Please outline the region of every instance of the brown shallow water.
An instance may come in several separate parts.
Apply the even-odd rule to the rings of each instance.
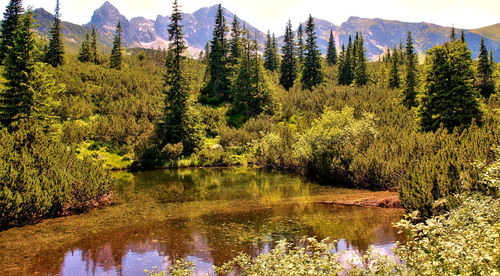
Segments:
[[[268,251],[278,241],[284,239],[296,241],[305,236],[315,236],[322,239],[328,237],[338,241],[337,250],[346,250],[352,253],[363,254],[370,245],[388,254],[395,242],[402,239],[391,225],[402,217],[402,211],[389,209],[331,206],[313,203],[325,199],[349,199],[378,194],[366,191],[332,188],[318,185],[297,176],[264,172],[241,168],[233,169],[170,170],[138,173],[118,173],[114,176],[118,179],[117,196],[118,204],[101,210],[95,210],[83,215],[44,221],[41,224],[0,232],[0,274],[22,275],[39,273],[43,275],[144,275],[144,269],[155,267],[164,268],[181,257],[194,262],[197,266],[196,275],[212,272],[212,265],[219,265],[243,252],[254,256]]]

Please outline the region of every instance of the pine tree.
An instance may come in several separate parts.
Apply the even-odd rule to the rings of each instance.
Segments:
[[[268,30],[267,38],[264,51],[264,68],[268,70],[273,72],[278,70],[279,66],[279,60],[277,50],[278,52],[277,46],[277,42],[274,34],[271,36],[270,32]]]
[[[331,29],[331,31],[328,44],[327,55],[327,63],[331,66],[338,64],[337,63],[337,57],[336,44],[335,39],[333,35],[333,31]]]
[[[280,84],[288,91],[294,84],[298,76],[298,68],[297,59],[295,51],[295,46],[294,35],[292,29],[291,21],[289,20],[286,27],[284,39],[284,44],[282,48],[282,53],[283,57],[281,65]]]
[[[99,64],[98,50],[97,41],[97,33],[95,28],[92,28],[91,40],[89,45],[90,55],[90,61],[94,63],[95,64]]]
[[[12,34],[12,46],[9,46],[5,57],[4,64],[3,76],[7,81],[5,85],[6,89],[0,93],[0,118],[1,124],[5,127],[12,128],[12,124],[17,121],[24,119],[29,118],[34,104],[34,91],[31,84],[33,79],[34,64],[34,58],[33,53],[35,49],[35,44],[34,35],[31,31],[33,19],[33,12],[29,10],[26,14],[19,18],[19,25]]]
[[[304,36],[302,24],[300,24],[297,33],[297,56],[298,58],[299,66],[302,66],[304,62],[304,51],[305,47],[304,42]]]
[[[231,74],[229,66],[229,46],[226,39],[227,28],[223,10],[221,5],[219,5],[215,21],[215,24],[213,32],[213,38],[210,42],[210,51],[208,69],[208,82],[202,91],[202,94],[209,97],[215,97],[219,101],[229,100],[230,98],[231,85],[230,76]]]
[[[475,120],[477,125],[481,123],[482,115],[477,98],[479,96],[474,86],[474,71],[472,65],[471,51],[468,49],[466,44],[458,42],[448,42],[443,45],[437,46],[427,52],[427,58],[425,68],[424,96],[419,111],[421,128],[425,131],[435,131],[442,125],[451,132],[456,127],[463,129],[467,127]]]
[[[18,27],[20,23],[20,18],[24,11],[22,4],[22,0],[11,0],[8,5],[4,14],[4,19],[1,24],[0,47],[0,64],[2,63],[10,47],[12,47],[14,43],[14,32]]]
[[[406,46],[405,53],[405,62],[406,66],[405,77],[405,82],[403,92],[403,104],[408,108],[416,107],[418,105],[416,100],[417,92],[416,94],[417,76],[417,56],[414,50],[413,41],[412,36],[410,30],[408,33]]]
[[[61,32],[62,26],[60,18],[60,1],[56,0],[56,6],[54,18],[54,23],[50,31],[50,40],[48,48],[45,59],[47,63],[55,67],[64,64],[64,45],[62,31]]]
[[[493,79],[493,69],[492,64],[488,55],[488,52],[483,38],[481,38],[480,48],[480,52],[478,58],[476,87],[478,88],[479,92],[484,99],[489,100],[490,95],[494,93],[495,85]]]
[[[349,79],[349,72],[350,68],[349,59],[348,60],[347,55],[344,44],[343,46],[342,44],[339,61],[338,83],[340,85],[345,85],[343,86],[349,85],[353,82]]]
[[[121,70],[122,60],[122,33],[123,31],[122,26],[120,21],[119,21],[116,27],[115,32],[115,36],[113,42],[113,47],[111,52],[110,61],[110,68]]]
[[[343,85],[349,85],[353,83],[354,79],[354,68],[353,66],[355,62],[351,59],[353,59],[353,48],[352,39],[351,35],[349,35],[347,47],[345,53],[345,65],[344,63],[345,70],[344,68],[345,74],[345,81]]]
[[[355,77],[355,82],[357,86],[364,86],[368,83],[367,62],[365,55],[364,41],[362,33],[359,33],[359,35],[357,35],[357,39],[355,43],[357,46],[355,47],[356,51],[356,55],[355,56],[356,60]]]
[[[242,54],[241,35],[241,30],[240,23],[236,15],[235,14],[232,24],[231,32],[230,49],[230,55],[231,61],[233,64],[237,63],[238,59],[240,58]]]
[[[305,32],[307,36],[305,48],[306,52],[304,60],[304,66],[301,80],[302,84],[305,89],[311,90],[315,87],[323,83],[324,79],[320,58],[321,54],[318,49],[316,40],[315,23],[311,14],[307,23]]]
[[[464,30],[461,30],[460,42],[465,43],[466,43],[465,33]]]
[[[85,40],[82,42],[78,58],[80,62],[89,62],[91,59],[90,39],[90,37],[88,31],[86,34],[86,40]]]
[[[247,32],[247,37],[243,42],[244,53],[241,64],[238,76],[235,82],[234,87],[235,94],[234,105],[236,111],[243,114],[254,115],[269,110],[271,103],[272,90],[264,68],[262,60],[258,52],[259,47],[256,39],[257,34],[253,40]]]
[[[177,144],[182,142],[185,150],[189,151],[193,149],[193,143],[189,139],[189,130],[188,126],[189,117],[188,113],[189,105],[189,92],[187,82],[183,73],[183,68],[184,52],[187,48],[184,42],[184,37],[181,24],[182,16],[178,2],[174,0],[172,14],[170,18],[171,22],[168,27],[170,44],[169,55],[166,62],[166,74],[165,87],[169,88],[165,92],[166,96],[165,98],[164,121],[162,122],[163,146],[167,144]]]
[[[389,88],[394,89],[400,88],[400,84],[401,82],[399,72],[399,66],[400,62],[399,60],[400,56],[395,46],[393,52],[390,62],[391,62],[391,65],[389,75]]]
[[[456,31],[454,25],[451,30],[450,37],[450,42],[455,42],[456,40]]]

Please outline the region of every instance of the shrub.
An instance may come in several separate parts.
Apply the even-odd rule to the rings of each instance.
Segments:
[[[108,172],[88,158],[81,160],[60,143],[50,140],[36,125],[28,127],[28,123],[21,125],[19,130],[13,133],[9,133],[4,129],[0,131],[0,227],[7,227],[11,225],[21,225],[34,222],[39,219],[57,216],[65,209],[85,210],[92,201],[96,201],[110,192],[113,183]]]

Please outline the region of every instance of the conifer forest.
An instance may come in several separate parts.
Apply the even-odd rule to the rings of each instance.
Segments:
[[[68,0],[49,0],[55,11],[45,17],[21,0],[8,0],[1,23],[0,48],[0,275],[431,275],[500,275],[500,67],[494,54],[500,47],[492,33],[500,33],[499,25],[480,35],[454,27],[444,28],[446,39],[439,43],[424,42],[420,30],[404,28],[404,41],[373,48],[374,32],[363,29],[325,28],[325,21],[304,13],[304,21],[297,25],[294,17],[283,23],[281,33],[261,32],[219,4],[210,9],[208,39],[197,49],[190,40],[204,29],[190,23],[202,13],[185,14],[183,0],[172,0],[163,29],[165,43],[159,46],[129,42],[142,35],[131,31],[135,23],[141,31],[145,24],[121,16],[109,17],[104,27],[95,23],[80,26],[62,20]],[[93,16],[114,14],[115,9],[108,1]],[[155,31],[160,31],[157,19]]]

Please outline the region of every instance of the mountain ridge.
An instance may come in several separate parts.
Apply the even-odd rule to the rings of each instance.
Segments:
[[[353,35],[359,30],[364,34],[367,57],[371,60],[377,60],[388,48],[406,41],[407,31],[412,31],[416,49],[421,55],[427,50],[448,40],[451,28],[427,22],[414,23],[378,18],[364,18],[353,16],[339,26],[321,18],[315,18],[318,45],[322,53],[326,53],[330,30],[333,30],[339,51],[342,43],[346,44],[349,34]],[[143,48],[168,48],[168,25],[170,21],[168,16],[157,15],[156,20],[149,19],[142,17],[134,17],[129,20],[121,14],[119,10],[107,0],[102,6],[95,10],[89,23],[82,25],[75,24],[68,22],[63,22],[63,31],[67,43],[74,47],[83,41],[86,31],[95,26],[99,35],[99,40],[106,48],[111,46],[116,24],[120,21],[124,29],[123,38],[125,46]],[[185,39],[188,45],[191,55],[196,56],[211,38],[216,13],[218,5],[203,7],[192,13],[183,13],[183,20]],[[496,61],[500,62],[500,24],[494,25],[472,30],[465,30],[466,38],[474,58],[477,57],[481,37],[485,39],[487,47],[493,51]],[[34,16],[39,22],[38,30],[40,34],[47,35],[50,28],[52,14],[42,9],[37,9]],[[251,33],[257,34],[259,43],[264,44],[266,34],[254,27],[248,22],[240,19],[241,24],[245,24]],[[223,7],[228,27],[229,28],[235,14]],[[282,35],[277,38],[282,41]],[[462,29],[457,29],[458,34]]]

